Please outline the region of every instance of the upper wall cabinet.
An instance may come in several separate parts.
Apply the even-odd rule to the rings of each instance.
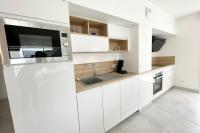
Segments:
[[[72,51],[75,52],[107,52],[109,49],[109,39],[107,37],[95,36],[80,34],[71,34]]]
[[[70,28],[72,33],[71,35],[72,51],[75,52],[108,52],[109,50],[109,40],[107,36],[107,24],[95,21],[89,20],[82,18],[71,16],[70,17]]]
[[[55,22],[61,23],[65,23],[69,24],[69,15],[68,7],[68,3],[62,0],[1,0],[0,8],[0,12],[5,14],[23,16],[21,17],[26,17],[38,19]]]
[[[108,37],[112,39],[118,39],[127,40],[129,37],[129,28],[124,27],[111,24],[108,24]]]
[[[71,32],[73,33],[86,34],[96,36],[94,35],[99,36],[107,36],[107,24],[100,22],[89,20],[77,17],[71,16],[70,17],[70,22]]]

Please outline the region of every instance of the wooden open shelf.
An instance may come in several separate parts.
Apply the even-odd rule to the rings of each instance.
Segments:
[[[114,39],[109,39],[109,47],[110,51],[120,51],[118,52],[123,51],[128,51],[128,40],[124,40]]]
[[[94,21],[89,21],[89,34],[93,35],[106,36],[107,36],[107,24]]]
[[[74,33],[88,34],[89,32],[89,24],[88,20],[83,19],[81,18],[70,16],[70,22],[71,32]]]
[[[103,36],[107,36],[107,24],[95,21],[89,20],[82,18],[71,16],[70,17],[70,22],[71,32],[74,33],[85,34],[94,35]]]

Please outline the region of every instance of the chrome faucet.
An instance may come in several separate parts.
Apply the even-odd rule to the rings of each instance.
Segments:
[[[88,65],[90,66],[93,72],[93,76],[96,76],[95,67],[95,63],[89,63]]]

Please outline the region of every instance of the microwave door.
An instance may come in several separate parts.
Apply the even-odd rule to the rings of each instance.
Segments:
[[[60,32],[58,31],[53,30],[41,29],[26,27],[15,26],[5,25],[6,35],[7,37],[8,47],[11,59],[22,58],[31,58],[50,57],[60,57],[62,56],[61,47],[60,36]]]

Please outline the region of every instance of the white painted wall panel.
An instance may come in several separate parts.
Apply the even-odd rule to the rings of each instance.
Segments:
[[[68,7],[68,3],[62,0],[1,0],[0,9],[0,13],[12,14],[13,15],[23,16],[27,17],[34,18],[51,21],[69,24],[69,15]]]

